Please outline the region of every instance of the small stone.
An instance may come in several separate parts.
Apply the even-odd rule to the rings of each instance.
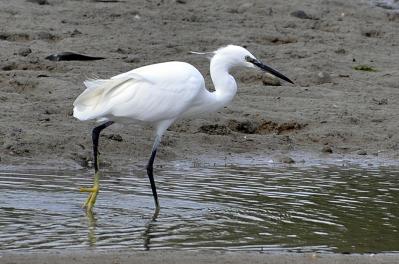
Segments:
[[[31,64],[38,64],[40,60],[38,57],[34,57],[30,56],[29,61]]]
[[[325,72],[309,72],[311,73],[307,73],[303,74],[300,78],[298,78],[301,85],[306,87],[312,85],[319,85],[332,82],[332,79],[329,73]]]
[[[118,134],[111,134],[105,137],[109,138],[108,139],[119,142],[122,142],[123,140],[122,136]]]
[[[346,54],[347,52],[344,48],[340,48],[334,51],[336,52],[334,53],[339,54]]]
[[[266,74],[262,76],[262,81],[263,85],[268,86],[281,86],[281,84],[280,80],[276,78],[269,75],[270,74]]]
[[[363,36],[371,38],[377,38],[384,34],[380,31],[376,29],[364,29],[366,30],[362,30],[361,33]]]
[[[45,31],[41,31],[36,34],[36,39],[44,40],[47,41],[51,41],[56,39],[56,35],[55,37],[54,35],[50,33]]]
[[[330,74],[329,74],[325,72],[319,72],[317,75],[317,83],[320,84],[329,83],[331,82],[331,78]]]
[[[249,10],[253,5],[252,3],[244,3],[240,5],[237,9],[237,13],[241,13],[240,14],[245,12]]]
[[[357,150],[357,155],[367,155],[367,152],[364,150],[359,150],[358,152]]]
[[[352,116],[353,117],[349,117],[348,122],[349,120],[349,123],[356,125],[360,123],[360,119]]]
[[[286,28],[297,28],[298,25],[294,22],[292,21],[287,22],[283,27]]]
[[[25,48],[20,48],[18,51],[18,55],[25,57],[31,53],[32,53],[32,50],[29,48],[23,47]]]
[[[302,10],[299,10],[291,12],[291,16],[296,17],[302,19],[313,19],[313,17],[308,15],[309,14],[304,13],[306,12]]]
[[[49,5],[49,2],[46,0],[26,0],[29,2],[36,3],[40,5]]]
[[[373,98],[372,97],[372,101],[378,105],[387,105],[388,103],[388,98],[377,99]]]
[[[257,124],[252,121],[248,120],[240,121],[234,120],[230,120],[228,124],[228,126],[231,130],[242,133],[248,134],[252,134],[256,133],[258,126]]]
[[[329,146],[324,146],[321,151],[324,153],[333,153],[333,151],[331,147]]]
[[[389,22],[390,21],[399,21],[399,12],[391,12],[393,13],[389,13],[387,14]]]
[[[88,168],[92,167],[93,163],[92,162],[92,154],[88,151],[83,151],[85,152],[77,153],[72,153],[70,157],[71,157],[72,161],[73,160],[78,164],[83,167]]]
[[[39,117],[37,120],[41,122],[49,122],[50,120],[50,118],[48,117]]]
[[[80,30],[74,29],[72,33],[71,31],[71,36],[73,37],[79,35],[81,35],[83,33],[79,31]]]
[[[129,63],[139,63],[141,61],[140,57],[134,55],[130,55],[124,59],[124,62]]]
[[[13,70],[17,68],[17,66],[15,62],[10,62],[12,63],[9,63],[5,65],[1,68],[3,71],[9,71]]]
[[[277,155],[273,157],[273,160],[276,162],[288,164],[294,164],[295,162],[292,158],[286,155]]]
[[[122,54],[129,54],[130,52],[130,50],[122,48],[120,48],[120,47],[116,49],[116,52]]]

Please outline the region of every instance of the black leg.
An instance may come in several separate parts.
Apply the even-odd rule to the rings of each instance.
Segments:
[[[158,148],[153,148],[152,153],[147,166],[147,172],[150,182],[153,195],[155,203],[156,208],[158,209],[159,207],[158,197],[157,194],[156,187],[153,175],[153,163],[156,155],[157,149]]]
[[[105,123],[96,127],[92,130],[93,151],[94,159],[94,165],[95,173],[97,173],[99,169],[98,154],[98,146],[100,133],[101,131],[114,123],[113,121],[109,121]]]
[[[96,201],[97,195],[99,191],[100,187],[99,183],[100,179],[99,165],[98,156],[98,147],[100,132],[107,127],[113,124],[115,122],[111,121],[109,121],[105,123],[96,127],[92,130],[93,151],[94,159],[94,167],[95,171],[93,187],[91,188],[81,188],[80,191],[83,192],[89,192],[89,195],[86,201],[83,206],[84,207],[86,208],[86,212],[91,215],[91,211]]]

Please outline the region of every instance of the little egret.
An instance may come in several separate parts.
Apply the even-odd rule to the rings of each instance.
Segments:
[[[237,91],[237,85],[235,80],[229,73],[230,69],[237,66],[252,68],[257,67],[288,82],[293,83],[290,79],[272,68],[264,64],[257,59],[245,48],[233,45],[228,45],[211,53],[212,57],[210,63],[210,73],[215,89],[214,93],[206,90],[204,78],[196,68],[188,63],[175,61],[155,64],[142,67],[117,75],[109,79],[85,80],[86,90],[75,99],[73,114],[78,120],[96,120],[102,124],[92,129],[92,136],[94,160],[94,183],[92,188],[81,188],[81,192],[90,192],[89,196],[84,205],[87,211],[91,212],[96,200],[99,189],[100,174],[99,169],[98,150],[99,136],[101,131],[116,122],[125,123],[151,124],[155,129],[155,139],[147,166],[147,171],[157,211],[160,208],[153,174],[153,164],[162,135],[173,122],[180,118],[189,117],[204,113],[217,111],[231,102]]]

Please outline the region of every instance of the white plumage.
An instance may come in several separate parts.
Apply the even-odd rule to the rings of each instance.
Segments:
[[[101,130],[116,122],[148,123],[155,127],[155,141],[147,168],[155,201],[156,207],[159,206],[152,170],[153,163],[160,140],[166,129],[177,119],[202,113],[216,111],[230,103],[237,91],[237,86],[233,77],[229,74],[229,70],[233,67],[239,66],[252,68],[256,66],[276,76],[292,83],[287,77],[259,61],[246,49],[238,46],[231,45],[221,48],[212,53],[212,57],[210,65],[210,73],[216,92],[210,92],[206,89],[204,78],[196,68],[187,63],[174,61],[144,66],[115,76],[109,79],[88,80],[84,82],[86,89],[74,102],[74,116],[82,121],[94,119],[103,124],[93,129],[93,136],[94,162],[96,175],[93,188],[82,190],[91,192],[85,205],[90,211],[95,202],[98,189],[99,176],[98,172],[97,147],[99,134]]]
[[[174,120],[189,108],[193,101],[205,86],[203,77],[194,67],[189,64],[181,62],[166,62],[142,67],[113,77],[107,80],[92,80],[84,81],[87,88],[74,102],[74,116],[80,120],[99,119],[100,121],[111,120],[117,120],[120,122],[130,122],[139,121],[154,124],[161,121],[168,120]]]

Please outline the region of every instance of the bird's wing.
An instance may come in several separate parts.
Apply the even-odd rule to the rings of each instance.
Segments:
[[[129,78],[111,80],[113,79],[98,79],[86,80],[84,83],[87,89],[80,95],[77,98],[73,103],[74,107],[74,116],[79,119],[84,120],[96,118],[102,116],[107,110],[104,106],[105,102],[112,98],[113,92],[128,82],[134,80],[134,79]]]
[[[176,119],[180,115],[189,107],[192,100],[197,94],[203,82],[196,76],[189,75],[181,76],[177,79],[170,76],[167,78],[159,78],[155,81],[151,81],[143,75],[131,72],[127,75],[121,75],[105,80],[92,80],[84,82],[87,88],[74,102],[74,116],[82,120],[118,117],[116,118],[128,118],[148,122],[156,122],[164,120]]]

